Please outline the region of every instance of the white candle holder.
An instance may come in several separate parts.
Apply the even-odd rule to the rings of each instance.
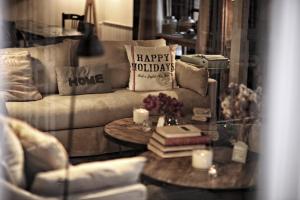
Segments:
[[[148,121],[149,119],[149,111],[145,109],[140,107],[137,107],[133,109],[133,122],[137,124],[143,124],[144,121]]]
[[[208,169],[212,166],[213,160],[213,151],[210,147],[209,149],[201,149],[193,150],[192,155],[192,166],[197,169],[207,170]]]

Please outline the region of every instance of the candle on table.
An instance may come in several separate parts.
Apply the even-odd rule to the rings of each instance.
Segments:
[[[213,159],[213,151],[211,150],[204,149],[201,149],[197,150],[193,150],[192,157],[192,165],[194,168],[201,169],[207,169],[211,167]]]
[[[213,165],[209,168],[208,172],[209,176],[213,178],[216,178],[218,174],[217,175],[217,170],[215,165]]]
[[[145,109],[141,108],[137,108],[133,110],[133,121],[137,124],[142,124],[145,120],[146,122],[149,118],[149,111]]]

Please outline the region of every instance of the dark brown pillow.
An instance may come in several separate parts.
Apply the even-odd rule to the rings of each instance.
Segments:
[[[57,68],[56,69],[57,78],[59,94],[62,95],[73,95],[77,94],[78,95],[83,94],[100,93],[111,92],[112,88],[110,83],[108,70],[106,65],[96,65],[94,66],[67,67]]]

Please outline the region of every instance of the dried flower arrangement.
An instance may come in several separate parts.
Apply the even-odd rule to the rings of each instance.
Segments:
[[[259,87],[254,91],[246,87],[245,85],[241,84],[239,85],[235,83],[230,83],[226,92],[226,94],[221,103],[222,111],[223,114],[226,119],[238,119],[242,120],[248,118],[253,119],[257,119],[260,117],[260,113],[262,104],[262,89],[263,88]]]
[[[261,119],[262,97],[262,89],[263,88],[259,87],[254,91],[248,88],[242,84],[239,85],[235,83],[230,83],[221,103],[222,112],[226,120],[227,119],[233,119],[230,121],[240,123],[241,128],[238,134],[238,138],[237,139],[245,142],[249,142],[249,132],[251,132],[252,126],[253,124],[260,123]]]

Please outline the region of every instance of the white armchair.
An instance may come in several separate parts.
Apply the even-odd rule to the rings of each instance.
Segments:
[[[145,158],[139,157],[111,160],[109,161],[87,163],[74,166],[70,165],[67,172],[65,168],[68,162],[68,158],[66,153],[62,146],[54,137],[41,132],[18,120],[0,117],[0,130],[1,136],[0,141],[0,171],[4,172],[3,179],[0,172],[0,199],[18,199],[22,200],[51,199],[63,199],[63,196],[66,177],[68,177],[68,199],[83,200],[119,200],[123,199],[134,200],[145,200],[147,197],[146,187],[139,183],[139,177],[145,163]]]

